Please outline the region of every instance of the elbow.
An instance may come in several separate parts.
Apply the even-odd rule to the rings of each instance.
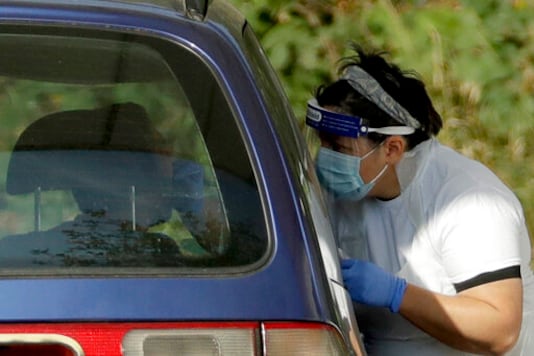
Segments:
[[[514,347],[519,338],[520,331],[520,327],[516,328],[511,328],[507,330],[501,335],[497,338],[495,338],[494,342],[490,345],[489,352],[490,355],[504,355]]]

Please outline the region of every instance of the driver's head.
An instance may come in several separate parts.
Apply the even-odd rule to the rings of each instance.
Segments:
[[[169,191],[172,180],[172,159],[161,136],[154,128],[144,108],[134,103],[124,103],[96,109],[78,111],[75,121],[81,125],[72,136],[72,144],[70,149],[79,149],[81,158],[87,157],[87,163],[95,172],[89,172],[87,184],[74,188],[73,193],[81,211],[87,214],[95,214],[123,221],[135,221],[136,225],[146,227],[168,219],[172,210]]]

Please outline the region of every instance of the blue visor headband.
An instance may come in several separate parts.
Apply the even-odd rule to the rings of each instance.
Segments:
[[[306,119],[306,124],[311,127],[320,131],[329,133],[341,136],[345,136],[357,138],[361,136],[366,136],[368,133],[373,132],[389,135],[407,135],[411,134],[416,130],[412,127],[406,126],[391,126],[376,128],[369,127],[369,121],[361,117],[344,114],[327,110],[319,106],[315,98],[308,101]]]

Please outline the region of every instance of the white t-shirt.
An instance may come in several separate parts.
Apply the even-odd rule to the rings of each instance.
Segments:
[[[370,261],[416,285],[435,292],[450,295],[456,294],[455,284],[467,281],[481,274],[520,265],[525,291],[525,315],[531,313],[529,324],[534,321],[534,307],[530,303],[534,302],[534,278],[529,266],[531,247],[521,206],[515,195],[486,167],[442,145],[437,140],[433,139],[420,144],[406,155],[397,168],[402,191],[401,196],[389,201],[366,199],[358,203],[337,201],[334,206],[333,216],[338,242],[346,256]],[[387,309],[355,305],[357,318],[369,355],[457,355],[466,354],[447,347],[420,330],[399,315],[391,313]]]

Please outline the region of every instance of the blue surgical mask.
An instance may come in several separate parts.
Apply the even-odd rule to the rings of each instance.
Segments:
[[[316,161],[316,169],[319,180],[323,187],[335,197],[339,199],[357,201],[363,199],[371,190],[377,181],[387,169],[387,165],[379,172],[377,176],[368,183],[364,182],[360,174],[360,168],[361,162],[377,149],[379,145],[363,156],[359,157],[338,152],[327,148],[320,147]]]

